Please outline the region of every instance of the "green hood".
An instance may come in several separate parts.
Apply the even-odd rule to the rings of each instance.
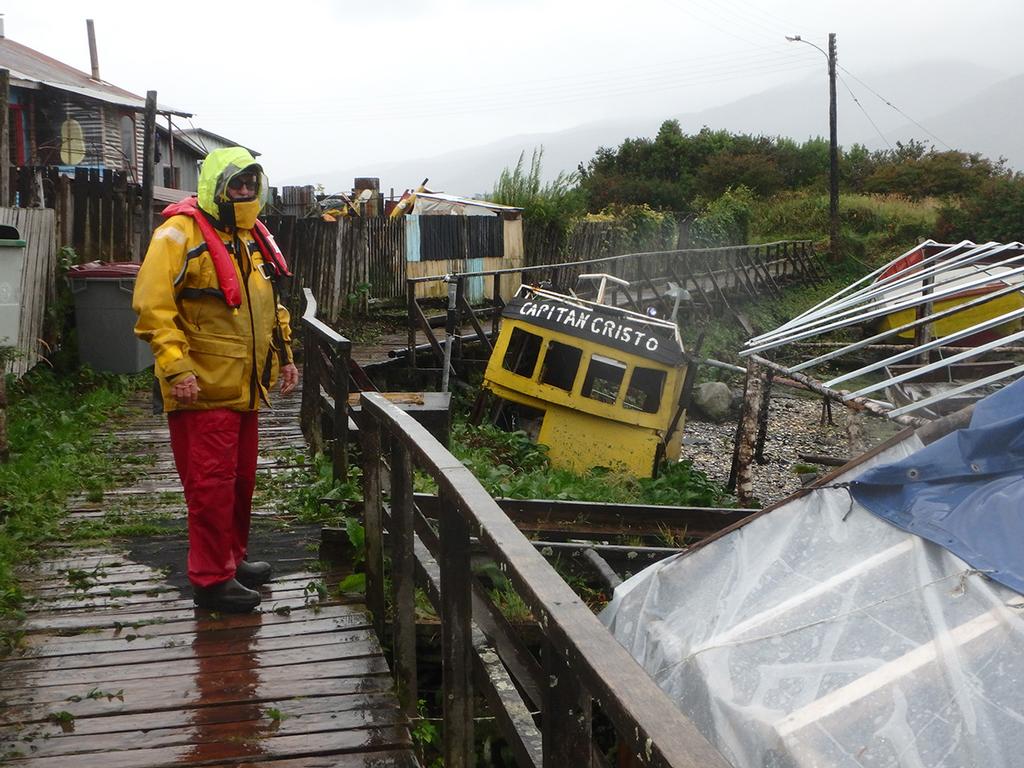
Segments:
[[[248,151],[241,147],[230,147],[214,150],[208,154],[201,166],[197,193],[199,207],[219,221],[221,220],[221,204],[230,202],[226,194],[228,181],[237,174],[246,169],[257,168],[261,178],[261,188],[256,198],[263,201],[265,193],[262,168]]]

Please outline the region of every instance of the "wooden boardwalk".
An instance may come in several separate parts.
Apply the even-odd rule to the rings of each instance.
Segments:
[[[310,547],[318,529],[299,526],[276,509],[271,475],[294,471],[304,447],[298,427],[297,394],[261,417],[261,457],[251,552],[275,564],[275,580],[263,589],[259,613],[220,616],[194,608],[183,570],[185,549],[184,508],[162,416],[148,415],[146,398],[136,400],[129,416],[113,426],[118,455],[147,455],[147,471],[128,486],[105,493],[102,501],[72,500],[67,522],[74,527],[125,516],[166,526],[169,535],[122,541],[117,547],[57,546],[46,559],[21,576],[28,603],[22,654],[0,659],[0,762],[19,768],[152,768],[156,766],[272,766],[276,768],[319,768],[329,766],[416,766],[407,721],[398,707],[389,670],[363,604],[331,595],[324,587],[338,582],[320,572]]]

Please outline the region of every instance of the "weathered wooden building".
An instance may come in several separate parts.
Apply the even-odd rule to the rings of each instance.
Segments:
[[[9,108],[11,121],[10,136],[10,162],[16,166],[56,166],[69,172],[76,167],[122,171],[135,180],[141,179],[145,99],[101,79],[95,58],[91,75],[5,37],[0,30],[0,67],[10,72]],[[160,106],[160,114],[188,117],[189,113]]]

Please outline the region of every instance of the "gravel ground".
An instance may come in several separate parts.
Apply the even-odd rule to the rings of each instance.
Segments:
[[[811,465],[797,456],[802,453],[847,458],[853,455],[847,433],[848,410],[840,404],[832,404],[833,425],[821,425],[822,401],[820,397],[777,386],[772,391],[767,435],[764,452],[765,464],[754,464],[754,495],[765,505],[786,497],[802,486],[794,465]],[[724,485],[729,479],[738,415],[735,408],[733,417],[721,423],[705,421],[695,414],[687,421],[684,431],[682,457],[693,461],[694,466]],[[890,422],[870,416],[863,419],[869,445],[877,444],[898,432],[898,427]],[[812,465],[824,472],[833,468]]]

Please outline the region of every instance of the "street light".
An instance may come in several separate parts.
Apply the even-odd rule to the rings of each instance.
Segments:
[[[829,33],[828,53],[813,42],[802,39],[800,35],[786,36],[787,41],[808,44],[823,54],[827,58],[830,92],[829,124],[830,130],[830,255],[833,262],[839,262],[839,214],[838,210],[839,194],[839,183],[836,94],[836,33]]]

